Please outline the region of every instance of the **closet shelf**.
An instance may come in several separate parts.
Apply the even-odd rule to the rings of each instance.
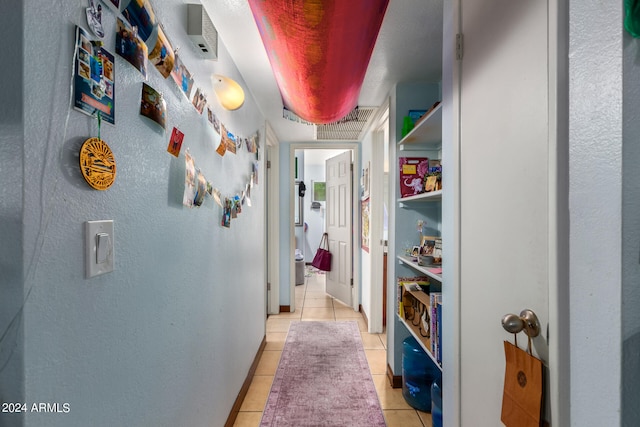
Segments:
[[[429,277],[434,279],[442,283],[442,275],[434,273],[429,269],[442,268],[439,266],[433,266],[435,265],[428,266],[424,266],[420,265],[416,262],[413,261],[411,257],[399,255],[397,257],[400,262],[410,267],[415,270],[428,276]]]
[[[440,149],[442,144],[442,103],[440,103],[429,113],[427,117],[421,118],[416,126],[402,139],[398,142],[399,150],[411,149],[415,150],[420,149],[427,149],[432,150]]]

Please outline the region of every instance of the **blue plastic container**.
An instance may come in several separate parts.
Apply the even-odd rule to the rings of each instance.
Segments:
[[[439,379],[436,379],[433,383],[431,387],[431,403],[432,425],[434,427],[442,427],[443,423],[442,418],[442,392]]]
[[[408,337],[403,342],[402,369],[402,392],[403,396],[409,405],[416,409],[426,412],[431,412],[432,408],[431,395],[431,386],[436,379],[440,379],[440,371],[418,343],[413,337]]]

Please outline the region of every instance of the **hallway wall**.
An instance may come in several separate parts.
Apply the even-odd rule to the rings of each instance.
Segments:
[[[640,89],[637,84],[640,72],[637,58],[640,53],[640,39],[633,38],[625,31],[623,35],[623,102],[622,209],[622,336],[623,343],[622,362],[622,425],[628,427],[640,425],[640,361],[638,357],[640,353],[640,289],[637,285],[640,281],[640,217],[638,213],[640,209],[640,146],[637,142],[640,137],[640,130],[637,125],[640,118]]]
[[[199,115],[175,84],[149,65],[147,83],[163,93],[168,107],[166,134],[138,114],[143,76],[116,54],[116,126],[102,125],[101,136],[112,147],[118,166],[116,183],[104,193],[88,188],[77,168],[79,147],[86,138],[97,135],[97,121],[69,107],[75,23],[86,28],[85,1],[23,2],[2,3],[0,23],[18,25],[21,30],[12,33],[3,28],[4,44],[19,49],[10,79],[3,73],[2,94],[17,98],[10,106],[19,112],[1,120],[3,198],[0,255],[3,282],[0,307],[0,400],[69,404],[69,413],[27,413],[23,420],[0,419],[2,426],[186,426],[223,425],[265,333],[265,269],[261,257],[265,234],[263,185],[251,189],[252,208],[246,207],[228,230],[220,226],[221,210],[210,198],[199,208],[188,209],[181,205],[185,169],[183,153],[178,160],[165,151],[173,125],[186,132],[182,152],[189,148],[204,176],[227,197],[243,191],[256,156],[244,150],[221,157],[215,153],[215,135],[205,115]],[[264,137],[264,120],[248,90],[244,106],[234,113],[223,110],[214,97],[209,76],[214,71],[244,82],[221,42],[216,63],[197,58],[185,33],[186,10],[181,1],[153,0],[152,5],[169,38],[200,87],[206,89],[211,108],[232,133],[247,137],[258,131]],[[115,230],[115,271],[89,280],[84,277],[84,221],[113,218]],[[104,7],[105,48],[112,53],[115,42],[115,15]],[[260,151],[259,182],[264,183],[263,155]],[[5,130],[14,138],[10,149]],[[7,79],[15,90],[7,93]],[[24,110],[24,127],[18,116]]]
[[[24,297],[22,280],[23,276],[22,214],[23,194],[23,121],[21,92],[23,77],[22,51],[23,47],[22,34],[23,23],[22,16],[23,1],[19,0],[0,1],[0,37],[5,41],[10,41],[3,49],[4,55],[15,60],[7,61],[0,69],[0,91],[3,100],[0,104],[0,183],[0,263],[0,337],[5,337],[0,340],[0,402],[24,402],[24,347],[22,318],[16,311]],[[0,414],[0,425],[20,425],[20,416],[11,414]]]

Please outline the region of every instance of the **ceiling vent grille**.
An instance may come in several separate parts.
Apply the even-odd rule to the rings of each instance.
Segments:
[[[211,60],[218,60],[218,33],[209,16],[204,8],[201,4],[187,4],[188,12],[187,33],[193,42],[197,50],[203,58]]]
[[[336,122],[328,124],[318,124],[315,128],[315,139],[325,141],[360,141],[369,127],[377,109],[376,107],[356,107],[354,110],[342,119]]]

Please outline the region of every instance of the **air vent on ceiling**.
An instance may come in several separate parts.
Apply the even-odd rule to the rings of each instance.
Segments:
[[[197,50],[204,59],[217,60],[218,56],[218,33],[204,7],[200,4],[188,4],[187,25],[187,33],[193,42]]]
[[[326,141],[360,141],[369,127],[377,109],[376,107],[356,107],[354,110],[342,119],[334,123],[317,125],[315,129],[315,139]]]

